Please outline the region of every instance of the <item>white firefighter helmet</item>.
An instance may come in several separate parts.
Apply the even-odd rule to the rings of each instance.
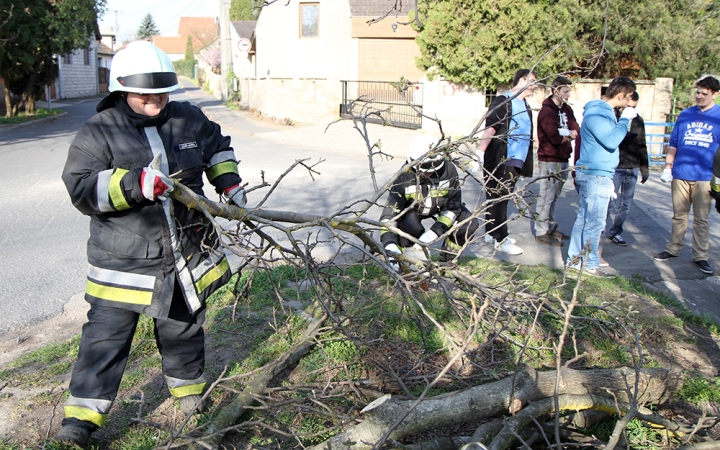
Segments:
[[[109,92],[119,91],[146,94],[169,93],[179,88],[177,76],[173,65],[168,56],[163,51],[147,41],[133,41],[113,57],[110,73]]]
[[[425,155],[436,146],[439,140],[435,136],[428,134],[420,134],[411,141],[408,152],[407,163],[411,163],[419,159],[423,159],[421,163],[415,166],[417,171],[428,174],[436,171],[443,167],[445,158],[442,153],[430,155]]]

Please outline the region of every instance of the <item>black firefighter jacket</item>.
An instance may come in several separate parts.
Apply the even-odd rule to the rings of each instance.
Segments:
[[[437,221],[429,228],[439,236],[447,232],[457,220],[463,208],[459,178],[456,167],[446,159],[442,168],[430,176],[419,175],[412,169],[399,175],[391,187],[389,191],[386,205],[381,215],[381,222],[389,222],[404,211],[411,207],[416,209],[421,219],[432,217]],[[398,235],[384,228],[381,232],[381,242],[385,246],[391,243],[398,244]]]
[[[211,121],[196,107],[188,103],[169,102],[159,116],[151,118],[134,113],[117,92],[105,98],[97,107],[98,113],[82,126],[70,147],[62,177],[75,207],[91,218],[87,253],[89,264],[85,297],[89,303],[132,310],[158,318],[168,317],[176,280],[182,290],[189,312],[194,313],[204,308],[206,298],[229,279],[231,272],[212,227],[203,215],[169,199],[151,202],[142,197],[139,180],[141,171],[159,154],[161,159],[161,170],[202,196],[203,172],[218,191],[240,183],[236,159],[228,137],[222,136],[219,125]]]

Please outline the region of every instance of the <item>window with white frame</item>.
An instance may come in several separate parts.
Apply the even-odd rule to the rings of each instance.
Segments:
[[[300,3],[300,38],[315,38],[319,37],[319,3]]]

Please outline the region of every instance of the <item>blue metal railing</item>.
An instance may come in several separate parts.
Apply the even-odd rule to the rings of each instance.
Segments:
[[[673,122],[645,122],[646,129],[650,127],[664,127],[664,133],[646,133],[646,142],[648,150],[648,154],[649,164],[664,164],[666,152],[665,153],[665,148],[668,144],[671,131],[674,124]]]

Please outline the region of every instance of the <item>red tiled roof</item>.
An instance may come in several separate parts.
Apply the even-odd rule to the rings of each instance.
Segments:
[[[185,36],[172,37],[154,36],[153,39],[153,44],[168,54],[185,54],[187,43],[187,37]]]
[[[102,42],[98,42],[98,54],[103,55],[114,55],[116,52],[111,48]]]
[[[187,40],[187,36],[191,36],[193,41],[193,50],[196,54],[200,50],[205,47],[217,38],[219,34],[218,18],[214,17],[181,17],[178,30],[178,35],[185,38],[183,42],[185,47]]]

